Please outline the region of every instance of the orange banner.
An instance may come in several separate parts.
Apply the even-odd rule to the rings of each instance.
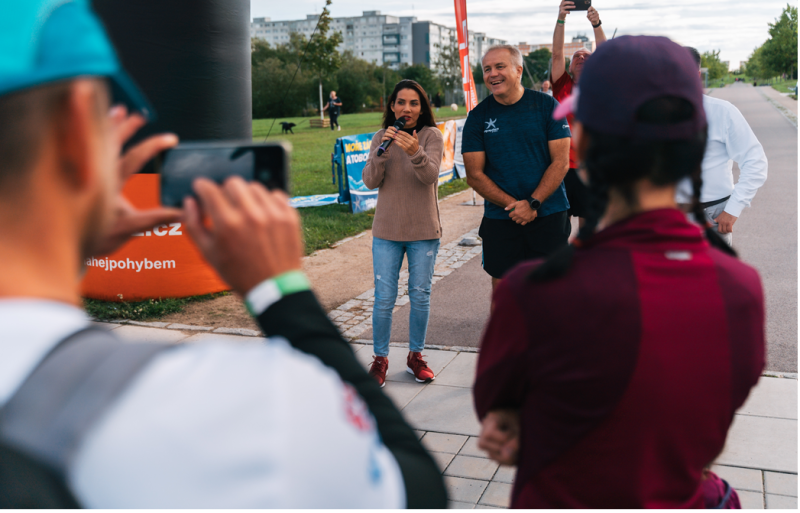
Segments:
[[[203,258],[180,222],[155,227],[136,236],[113,254],[99,258],[90,258],[84,263],[87,271],[82,283],[82,296],[110,301],[138,301],[153,298],[182,297],[212,293],[230,289]],[[139,174],[130,178],[123,191],[126,198],[137,208],[151,208],[159,205],[160,187],[158,174]]]
[[[459,52],[462,74],[462,81],[465,98],[465,102],[468,112],[477,106],[478,102],[474,80],[469,58],[469,39],[467,23],[467,17],[466,0],[454,0],[458,38]]]

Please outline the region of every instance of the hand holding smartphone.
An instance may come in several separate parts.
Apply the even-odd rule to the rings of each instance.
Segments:
[[[591,0],[572,0],[574,3],[574,10],[577,11],[587,11],[591,5],[592,5]]]
[[[238,176],[247,181],[257,181],[263,184],[267,189],[288,192],[288,177],[291,147],[287,142],[264,143],[260,144],[237,141],[228,142],[201,142],[181,144],[160,154],[156,159],[156,168],[161,177],[161,201],[163,206],[172,207],[181,207],[185,198],[194,196],[192,185],[195,179],[202,177],[221,184],[230,176]]]

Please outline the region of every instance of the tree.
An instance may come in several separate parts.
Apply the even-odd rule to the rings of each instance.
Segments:
[[[337,84],[338,95],[343,101],[342,112],[349,113],[358,112],[365,108],[374,108],[379,106],[383,92],[382,75],[380,81],[376,76],[381,68],[374,64],[355,57],[350,50],[344,52],[342,56],[343,62],[335,77]]]
[[[401,67],[399,71],[400,75],[403,79],[408,79],[413,80],[420,84],[427,94],[433,96],[440,91],[440,85],[436,77],[431,69],[423,64],[416,64],[414,65]]]
[[[434,69],[442,87],[446,91],[456,91],[460,90],[462,79],[462,75],[458,45],[457,40],[454,36],[450,36],[449,43],[444,45],[434,44],[438,51],[433,64]]]
[[[527,72],[523,73],[523,85],[529,88],[533,88],[535,84],[541,83],[543,81],[549,79],[550,62],[553,55],[548,48],[540,48],[523,57]],[[531,77],[534,83],[531,83]]]
[[[335,73],[341,66],[342,60],[337,48],[343,41],[342,33],[336,32],[327,37],[327,34],[332,20],[328,8],[333,0],[326,0],[325,6],[320,14],[316,30],[307,45],[302,64],[307,67],[318,77],[320,101],[320,118],[324,119],[322,94],[323,84],[323,78]]]
[[[719,59],[720,50],[712,50],[703,53],[701,56],[701,67],[708,68],[708,79],[713,80],[720,79],[728,75],[728,67]]]
[[[776,75],[786,73],[794,78],[798,60],[797,52],[798,48],[798,8],[787,4],[780,16],[774,23],[768,23],[770,38],[762,46],[761,65]]]

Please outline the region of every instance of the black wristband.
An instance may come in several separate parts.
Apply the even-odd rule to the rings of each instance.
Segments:
[[[593,25],[592,24],[593,28],[597,28],[601,26],[603,21],[599,20],[597,25]]]

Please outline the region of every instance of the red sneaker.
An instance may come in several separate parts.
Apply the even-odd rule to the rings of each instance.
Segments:
[[[428,383],[435,379],[435,376],[433,372],[427,365],[420,352],[409,352],[407,359],[407,371],[414,375],[416,381],[420,383]]]
[[[385,386],[385,382],[386,374],[388,367],[388,358],[386,357],[373,356],[373,361],[370,365],[369,374],[375,378],[381,388]]]

